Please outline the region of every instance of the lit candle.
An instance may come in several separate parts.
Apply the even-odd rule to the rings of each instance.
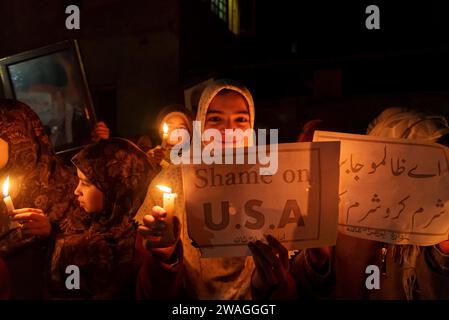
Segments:
[[[164,123],[163,126],[163,131],[162,144],[162,148],[166,148],[167,143],[168,139],[168,127],[167,123]]]
[[[157,185],[157,186],[160,190],[164,192],[163,195],[163,207],[166,212],[166,218],[165,220],[167,224],[168,231],[168,235],[167,239],[160,240],[162,241],[160,242],[164,242],[166,241],[170,243],[174,242],[173,227],[173,216],[175,209],[175,199],[177,198],[177,194],[176,193],[172,193],[172,189],[166,186],[161,185]]]
[[[3,185],[3,196],[4,196],[3,200],[6,205],[7,209],[8,212],[12,212],[15,209],[11,198],[9,195],[9,175],[4,182]]]
[[[163,131],[162,144],[162,148],[166,149],[167,148],[168,134],[168,126],[165,122],[163,125]],[[165,168],[169,166],[171,164],[164,159],[162,159],[159,164],[161,167]],[[166,154],[165,156],[167,156]],[[166,152],[167,154],[167,151]]]
[[[3,200],[6,206],[9,213],[14,211],[13,210],[15,209],[11,198],[9,195],[9,175],[4,182],[3,185],[3,196],[4,196]],[[17,228],[19,228],[19,235],[21,238],[21,224],[17,221],[10,221],[10,229]]]

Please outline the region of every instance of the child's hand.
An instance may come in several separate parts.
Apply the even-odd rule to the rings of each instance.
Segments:
[[[156,163],[160,163],[164,158],[165,156],[165,149],[159,146],[153,149],[148,152],[149,157]]]
[[[27,235],[33,235],[45,237],[49,236],[51,231],[51,225],[48,216],[44,214],[43,210],[32,208],[23,208],[21,209],[17,209],[12,212],[13,217],[12,220],[14,221],[18,221],[22,223],[22,232]]]
[[[92,141],[97,142],[104,139],[108,139],[110,136],[110,131],[106,124],[102,121],[96,123],[94,128],[92,132],[91,133],[91,137]]]
[[[158,206],[152,208],[152,213],[144,216],[143,220],[144,226],[139,226],[138,230],[144,239],[146,248],[150,250],[163,260],[168,260],[172,256],[179,238],[180,230],[180,222],[176,216],[173,217],[173,230],[168,229],[169,226],[165,220],[166,218],[166,213],[164,209]],[[166,240],[172,238],[170,242]]]
[[[248,245],[252,253],[256,268],[252,278],[252,286],[265,297],[275,299],[292,299],[296,297],[296,283],[293,277],[289,271],[289,263],[288,250],[277,240],[271,236],[267,236],[268,245],[258,241],[254,243],[251,241]]]

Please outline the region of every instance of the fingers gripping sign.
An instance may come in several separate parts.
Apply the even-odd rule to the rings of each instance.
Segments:
[[[261,241],[251,242],[248,245],[252,253],[256,269],[253,275],[252,282],[253,287],[267,297],[283,299],[284,298],[288,299],[296,296],[296,284],[289,270],[289,262],[288,251],[278,240],[271,236],[267,236],[267,240],[268,244],[262,243]]]

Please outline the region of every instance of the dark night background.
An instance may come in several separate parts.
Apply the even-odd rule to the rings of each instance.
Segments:
[[[253,93],[256,106],[256,127],[280,128],[281,142],[294,141],[303,123],[314,118],[324,119],[329,129],[349,132],[364,133],[368,123],[386,107],[395,106],[414,107],[449,115],[449,5],[439,1],[420,1],[413,3],[402,1],[285,1],[243,0],[237,1],[240,17],[240,32],[232,34],[227,24],[211,10],[211,0],[83,0],[73,1],[51,0],[32,1],[18,0],[0,0],[0,58],[72,38],[79,39],[88,80],[98,118],[106,121],[115,135],[128,136],[152,131],[156,114],[166,104],[183,103],[183,90],[210,77],[228,77],[243,82]],[[65,6],[75,4],[81,8],[81,31],[72,31],[65,29]],[[370,3],[380,7],[380,30],[366,30],[365,25],[365,9]]]

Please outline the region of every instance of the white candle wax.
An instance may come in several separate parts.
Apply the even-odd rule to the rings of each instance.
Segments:
[[[163,207],[166,212],[166,218],[165,220],[167,224],[168,232],[168,237],[167,241],[169,242],[173,242],[174,241],[173,228],[173,216],[175,209],[175,199],[177,198],[177,194],[175,193],[164,193],[163,196]]]
[[[6,206],[8,213],[11,213],[15,209],[11,198],[9,195],[9,176],[8,176],[3,185],[3,193],[4,197],[3,200]],[[22,237],[21,228],[21,224],[17,221],[12,221],[10,216],[10,229],[19,228],[18,233],[20,238]]]
[[[162,148],[166,148],[167,144],[168,136],[169,135],[165,133],[163,134],[162,143]]]
[[[174,205],[177,194],[175,193],[164,193],[163,196],[163,206],[167,214],[167,216],[172,215],[173,215],[174,209]]]
[[[11,198],[9,195],[5,197],[4,196],[3,200],[7,208],[8,213],[9,212],[11,212],[15,209]]]
[[[162,148],[166,148],[168,139],[168,126],[165,122],[163,125],[163,129],[162,144]]]
[[[10,196],[7,196],[3,198],[4,203],[6,204],[7,210],[8,212],[12,212],[15,209],[11,198]],[[21,228],[21,224],[17,221],[14,221],[10,220],[10,229],[19,228]],[[20,230],[19,231],[19,237],[22,237]]]

